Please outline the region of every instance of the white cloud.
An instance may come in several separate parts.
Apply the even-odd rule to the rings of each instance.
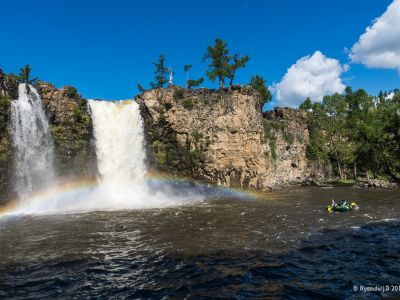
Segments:
[[[342,66],[338,60],[326,57],[320,51],[316,51],[312,56],[306,56],[301,58],[288,69],[281,82],[273,86],[272,89],[276,96],[278,106],[289,106],[294,107],[299,105],[308,97],[310,97],[312,101],[322,101],[323,96],[337,92],[340,93],[344,91],[345,87],[340,77],[341,73],[348,70],[348,65],[344,65]]]
[[[394,0],[388,7],[384,14],[375,20],[372,25],[366,28],[366,32],[360,36],[359,40],[352,48],[349,56],[352,62],[364,64],[366,66],[372,68],[388,68],[397,69],[400,73],[400,0]]]

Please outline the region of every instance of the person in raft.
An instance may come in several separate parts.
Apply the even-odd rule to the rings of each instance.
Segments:
[[[331,200],[331,206],[333,207],[337,207],[338,206],[336,202],[335,202],[333,198]]]

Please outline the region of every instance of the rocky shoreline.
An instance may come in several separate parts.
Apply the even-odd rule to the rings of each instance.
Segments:
[[[400,188],[400,184],[396,182],[387,180],[373,178],[371,179],[363,178],[359,178],[356,180],[352,180],[342,181],[338,179],[336,180],[322,181],[318,181],[311,179],[306,180],[303,184],[305,186],[316,186],[320,187],[339,186],[351,186],[357,188],[364,188],[387,189],[393,189]]]

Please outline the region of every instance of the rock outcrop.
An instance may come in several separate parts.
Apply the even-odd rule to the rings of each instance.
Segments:
[[[265,190],[277,185],[296,183],[303,181],[307,175],[307,165],[305,157],[305,145],[308,140],[307,124],[302,113],[284,110],[262,117],[258,92],[247,86],[237,86],[230,90],[213,90],[201,89],[192,91],[175,87],[147,91],[135,98],[140,105],[145,126],[149,164],[153,167],[212,181],[225,186],[232,186]]]
[[[60,89],[55,88],[52,84],[41,82],[36,86],[42,98],[43,103],[48,116],[55,147],[55,166],[60,177],[76,176],[81,177],[91,177],[95,175],[97,171],[96,155],[93,140],[92,120],[90,115],[87,101],[80,96],[75,88],[71,86],[66,86]]]
[[[367,179],[369,178],[358,178],[357,181],[356,185],[357,187],[370,188],[398,188],[399,186],[399,184],[394,182],[391,182],[387,180],[373,178]]]
[[[10,120],[11,108],[11,99],[13,99],[17,93],[18,86],[13,78],[4,74],[0,68],[0,202],[4,200],[8,197],[11,190],[12,174],[12,149]]]
[[[304,183],[310,176],[310,172],[309,163],[306,156],[306,146],[309,141],[308,120],[306,111],[290,109],[291,108],[275,108],[274,110],[264,113],[263,116],[264,131],[266,136],[265,141],[270,145],[270,152],[272,157],[273,169],[271,176],[271,183],[274,185],[286,185]]]

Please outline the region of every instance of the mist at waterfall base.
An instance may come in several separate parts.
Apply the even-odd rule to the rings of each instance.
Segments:
[[[65,181],[57,177],[54,168],[54,148],[47,118],[44,112],[41,99],[35,88],[26,84],[20,84],[19,89],[19,98],[12,102],[13,143],[16,149],[15,171],[15,189],[19,198],[10,209],[13,214],[62,213],[81,211],[135,209],[145,208],[164,207],[191,203],[214,197],[233,196],[248,197],[248,194],[187,181],[181,181],[160,177],[146,178],[146,173],[143,124],[138,105],[135,101],[125,101],[113,102],[89,100],[90,112],[92,116],[99,176],[96,180],[88,180],[76,179]]]

